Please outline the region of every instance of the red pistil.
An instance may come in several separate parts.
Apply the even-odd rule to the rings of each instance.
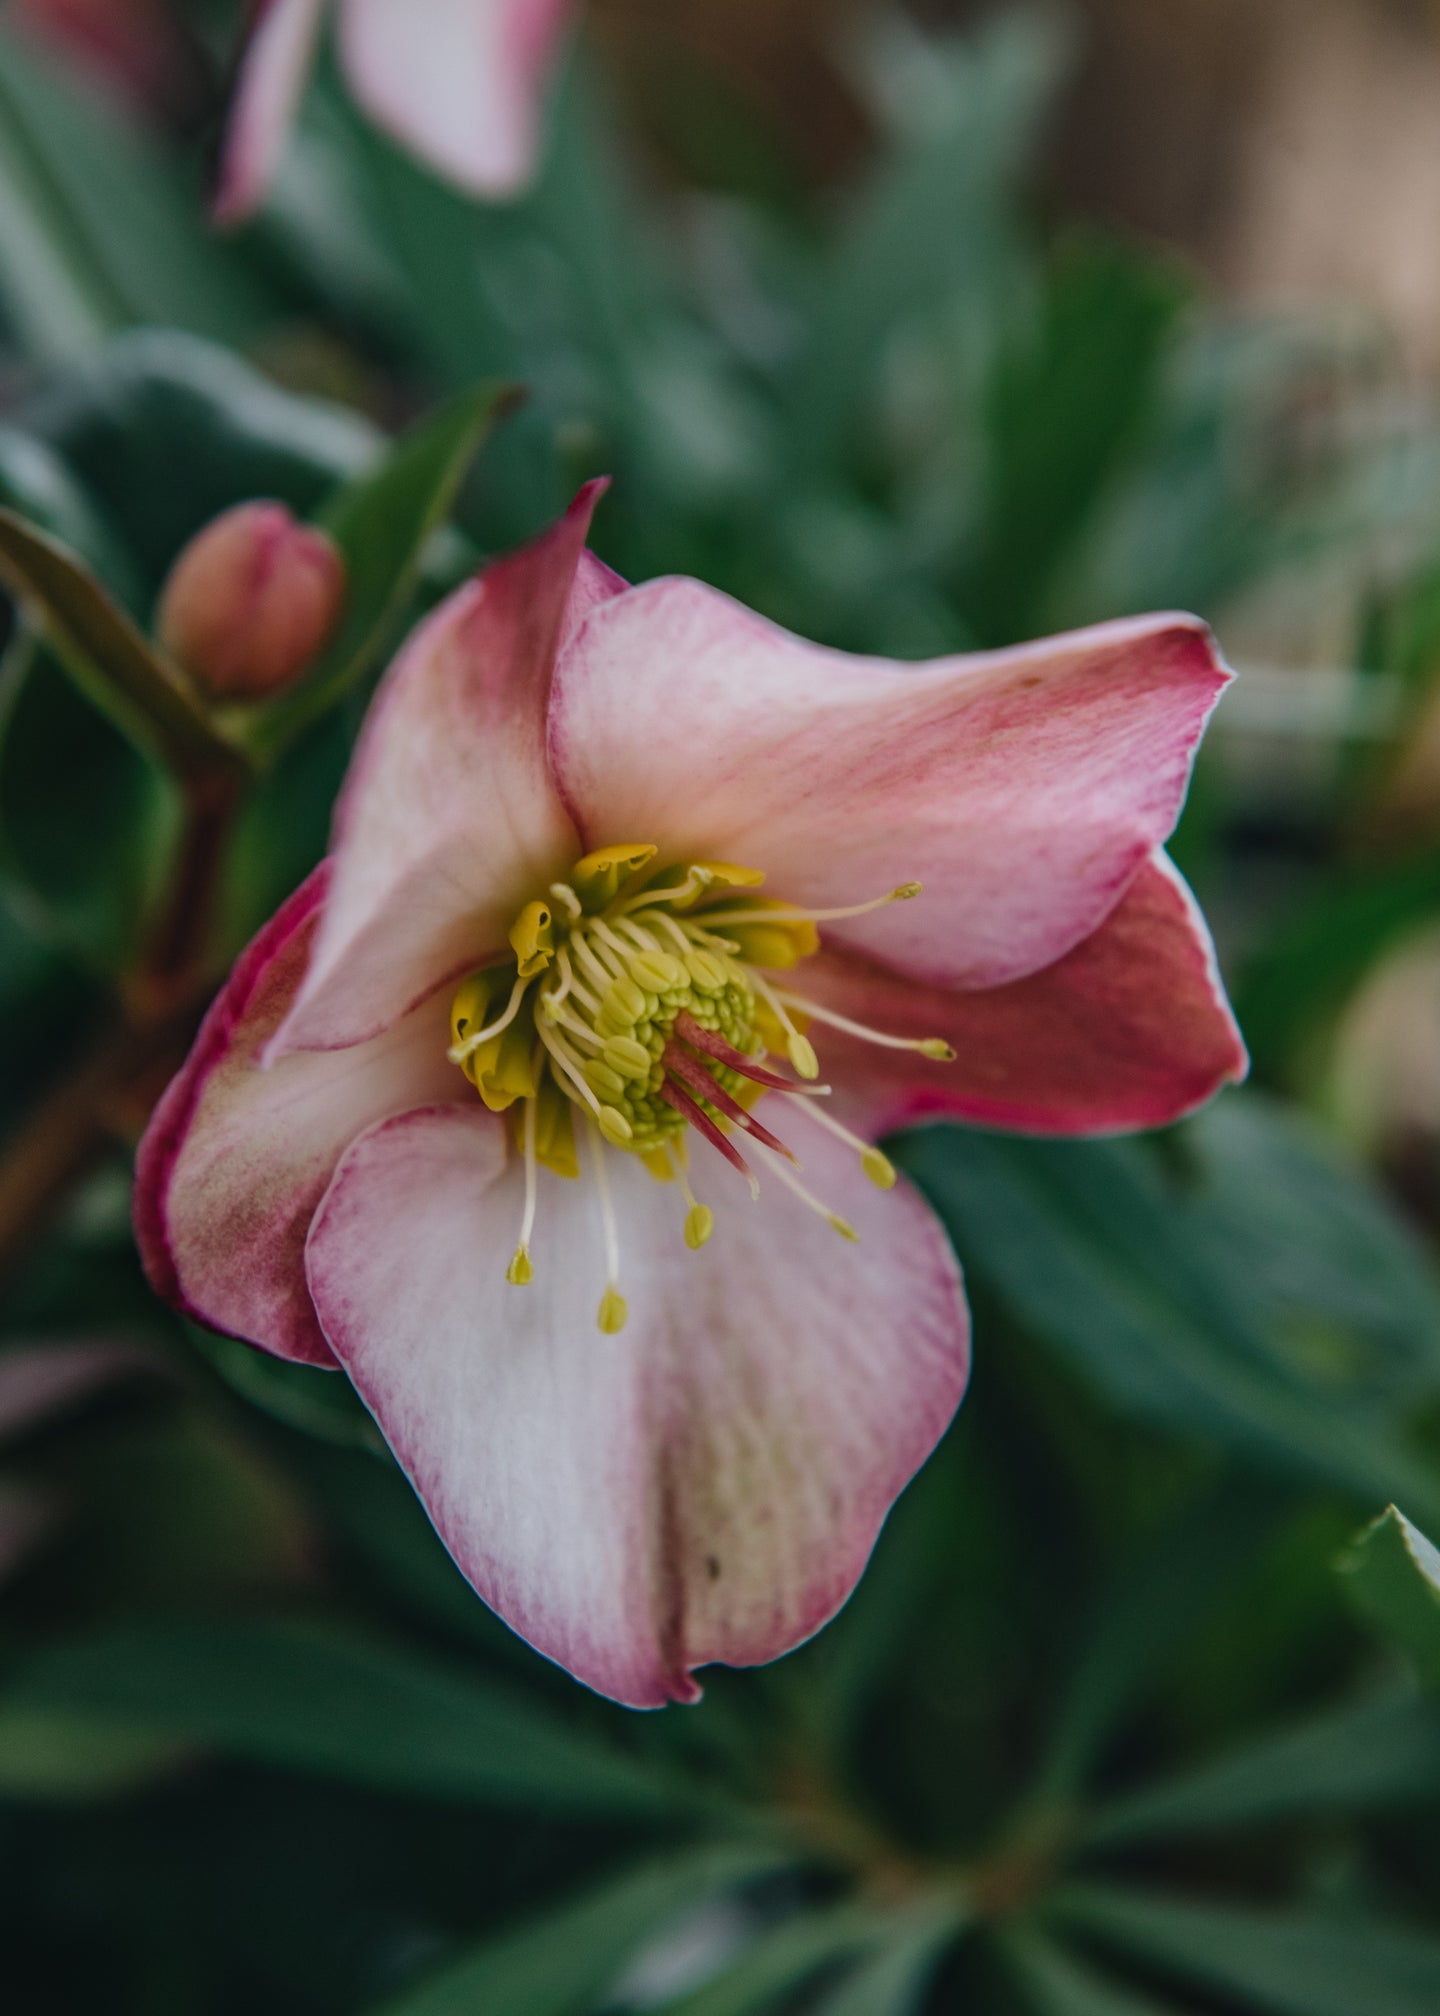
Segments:
[[[795,1082],[770,1071],[736,1049],[716,1032],[705,1029],[685,1010],[675,1017],[673,1032],[692,1048],[714,1058],[748,1079],[769,1089],[793,1092],[798,1089]]]
[[[669,1104],[725,1157],[754,1186],[756,1180],[746,1159],[682,1085],[667,1077],[660,1086],[658,1096]]]
[[[667,1070],[684,1081],[691,1091],[715,1106],[738,1127],[791,1161],[796,1160],[792,1152],[775,1136],[751,1115],[707,1072],[699,1061],[690,1057],[672,1041],[666,1045],[662,1060]]]

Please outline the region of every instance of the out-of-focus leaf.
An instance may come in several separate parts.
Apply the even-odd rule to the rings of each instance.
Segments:
[[[1359,1536],[1338,1566],[1354,1602],[1367,1618],[1406,1652],[1427,1684],[1440,1687],[1440,1550],[1393,1505]]]
[[[1120,1578],[1100,1608],[1090,1636],[1050,1718],[1045,1753],[1032,1798],[1039,1805],[1063,1804],[1075,1798],[1107,1738],[1237,1568],[1250,1560],[1273,1527],[1279,1501],[1274,1490],[1255,1480],[1226,1477],[1192,1504]]]
[[[647,1940],[662,1934],[677,1915],[713,1896],[775,1872],[794,1859],[772,1849],[699,1845],[674,1851],[664,1861],[647,1864],[496,1937],[414,1989],[386,2002],[376,2016],[473,2016],[482,2011],[498,2016],[574,2016],[613,1986],[622,1969]]]
[[[513,408],[520,396],[516,388],[482,385],[457,398],[402,439],[377,467],[346,483],[320,510],[317,520],[335,541],[346,564],[347,599],[341,631],[301,686],[255,717],[250,739],[271,756],[332,706],[377,664],[413,594],[426,544],[448,517],[462,482],[488,432]]]
[[[109,721],[83,699],[54,656],[27,628],[17,631],[0,667],[0,881],[13,908],[39,943],[111,971],[125,964],[135,949],[152,891],[153,867],[169,831],[174,808],[159,771]],[[64,773],[56,778],[55,751],[64,750]]]
[[[239,751],[215,726],[180,672],[148,641],[75,553],[11,512],[0,507],[0,577],[44,630],[79,687],[137,746],[150,751],[177,772],[201,767],[239,769],[244,763]]]
[[[960,601],[981,642],[1004,645],[1034,632],[1055,575],[1102,494],[1122,466],[1158,398],[1159,372],[1186,289],[1155,264],[1121,248],[1097,241],[1072,244],[1058,261],[1029,340],[1011,340],[1001,347],[988,403],[988,492],[981,509],[982,533],[960,588]]]
[[[1417,928],[1433,920],[1440,907],[1440,857],[1428,856],[1373,868],[1351,869],[1322,877],[1274,927],[1240,978],[1236,1001],[1256,1063],[1283,1081],[1293,1079],[1295,1059],[1304,1057],[1306,1040],[1326,1024],[1383,954]]]
[[[202,524],[236,502],[258,497],[277,498],[303,517],[318,510],[339,484],[364,474],[383,454],[384,436],[360,415],[333,403],[291,395],[225,349],[181,332],[144,330],[119,336],[27,404],[24,424],[52,445],[113,522],[122,525],[153,595],[179,548]],[[145,619],[149,609],[131,609]]]
[[[999,1943],[1006,1966],[1024,1995],[1026,2006],[1037,2016],[1169,2016],[1163,2006],[1119,1983],[1030,1925],[1005,1932]]]
[[[83,557],[114,595],[127,604],[136,593],[132,560],[65,463],[45,442],[13,425],[0,425],[0,503],[49,533]]]
[[[1081,1839],[1087,1847],[1106,1848],[1318,1814],[1425,1808],[1440,1801],[1440,1708],[1407,1696],[1348,1707],[1300,1725],[1265,1735],[1169,1781],[1147,1786],[1109,1801],[1084,1824]]]
[[[664,2005],[665,2016],[763,2016],[821,1970],[868,1952],[885,1938],[886,1919],[874,1906],[843,1902],[779,1924],[755,1938],[738,1959],[700,1987]]]
[[[127,1794],[170,1769],[186,1756],[186,1747],[167,1735],[58,1710],[0,1707],[0,1798],[55,1802],[84,1801]]]
[[[1060,1921],[1187,1981],[1233,1996],[1243,2008],[1276,2016],[1433,2016],[1440,2003],[1440,1941],[1356,1914],[1302,1910],[1269,1912],[1213,1905],[1099,1884],[1068,1886],[1056,1893],[1049,1908]]]
[[[1005,205],[1057,80],[1063,51],[1053,21],[1026,11],[1001,14],[981,36],[911,55],[924,78],[896,95],[909,111],[891,163],[868,186],[855,216],[837,236],[811,314],[809,338],[794,361],[790,399],[793,452],[802,465],[816,469],[841,457],[871,396],[880,359],[903,319],[942,303],[956,288],[983,289],[990,283],[1010,224]],[[881,51],[865,51],[866,67],[873,70]]]
[[[92,298],[98,308],[89,339],[126,323],[167,323],[231,341],[245,340],[259,328],[268,306],[232,250],[207,230],[198,191],[187,195],[172,164],[161,159],[151,143],[71,73],[63,74],[8,27],[0,31],[0,156],[9,154],[27,176],[36,223],[66,263],[73,288]],[[29,273],[24,267],[9,274],[9,286],[26,292],[25,305],[49,338],[43,355],[78,355],[80,344],[54,341],[59,332],[40,320]]]
[[[237,1340],[188,1323],[185,1329],[197,1351],[212,1364],[223,1379],[252,1406],[258,1406],[288,1426],[342,1445],[378,1450],[385,1447],[370,1415],[344,1375],[281,1360]]]
[[[920,2008],[928,1984],[946,1948],[965,1933],[969,1922],[964,1906],[949,1904],[917,1912],[918,1923],[894,1933],[876,1952],[862,1959],[817,2005],[817,2016],[909,2016]]]
[[[1323,1138],[1317,1126],[1271,1099],[1249,1093],[1218,1101],[1189,1124],[1183,1137],[1202,1174],[1203,1190],[1194,1213],[1215,1265],[1239,1283],[1256,1316],[1297,1332],[1321,1325],[1331,1335],[1342,1328],[1364,1342],[1355,1355],[1362,1378],[1372,1367],[1376,1384],[1433,1393],[1440,1384],[1440,1284],[1434,1261],[1366,1172]]]
[[[685,1794],[626,1756],[547,1716],[526,1702],[450,1666],[337,1630],[274,1621],[124,1627],[53,1647],[22,1664],[0,1688],[0,1707],[50,1707],[104,1715],[259,1761],[383,1790],[446,1800],[578,1814],[659,1814],[684,1810]]]
[[[991,1283],[1023,1325],[1065,1353],[1079,1374],[1117,1409],[1191,1439],[1212,1440],[1259,1461],[1365,1494],[1407,1492],[1414,1502],[1440,1508],[1440,1491],[1431,1473],[1387,1428],[1353,1407],[1342,1413],[1333,1393],[1307,1381],[1260,1328],[1230,1271],[1215,1269],[1208,1228],[1197,1240],[1183,1181],[1165,1177],[1151,1148],[1135,1141],[1043,1142],[932,1128],[896,1144],[898,1157],[935,1203],[968,1266]]]

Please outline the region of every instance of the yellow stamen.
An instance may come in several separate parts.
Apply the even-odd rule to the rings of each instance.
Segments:
[[[955,1062],[956,1053],[951,1045],[942,1038],[905,1039],[877,1031],[787,990],[777,990],[779,999],[825,1025],[885,1048],[918,1052],[936,1061]]]
[[[879,897],[857,905],[829,909],[779,908],[770,911],[737,909],[733,911],[718,910],[701,912],[701,921],[707,925],[721,924],[746,925],[769,923],[821,923],[863,916],[896,902],[912,900],[921,894],[923,886],[920,882],[906,882]]]
[[[818,1059],[812,1044],[796,1027],[784,1004],[794,998],[775,989],[758,974],[751,974],[751,983],[772,1010],[785,1034],[787,1053],[792,1066],[802,1079],[813,1081],[819,1077]],[[796,1006],[809,1013],[806,1004],[797,1001]]]
[[[853,1226],[823,1203],[801,1182],[792,1169],[783,1159],[761,1144],[756,1144],[777,1178],[814,1212],[821,1217],[847,1242],[859,1244],[859,1234]]]
[[[886,1190],[893,1188],[897,1180],[897,1172],[889,1159],[877,1148],[836,1120],[817,1103],[808,1109],[812,1118],[833,1135],[856,1151],[860,1158],[862,1169],[869,1180],[879,1189]]]
[[[529,1253],[529,1242],[533,1232],[537,1201],[537,1164],[536,1133],[538,1100],[532,1096],[525,1101],[522,1128],[522,1145],[525,1189],[521,1232],[518,1244],[507,1271],[507,1280],[513,1285],[528,1285],[533,1278],[533,1268]]]
[[[602,1222],[607,1279],[597,1318],[599,1327],[604,1334],[617,1334],[624,1326],[629,1312],[618,1287],[619,1261],[618,1232],[610,1189],[604,1151],[599,1132],[592,1122],[589,1131],[592,1163],[595,1175]]]

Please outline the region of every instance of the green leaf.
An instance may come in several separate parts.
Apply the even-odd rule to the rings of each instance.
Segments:
[[[873,1906],[846,1902],[781,1923],[759,1935],[734,1962],[696,1990],[663,2005],[665,2016],[761,2016],[827,1966],[833,1966],[871,1949],[884,1939],[886,1920]]]
[[[45,441],[11,425],[0,425],[0,503],[75,550],[121,600],[129,603],[136,592],[133,561],[66,464]]]
[[[1002,17],[971,41],[893,48],[893,97],[904,123],[891,160],[871,181],[855,215],[834,241],[812,310],[811,338],[797,361],[790,384],[793,449],[800,461],[816,468],[843,458],[874,388],[884,355],[902,319],[934,308],[958,290],[992,287],[1012,230],[1008,201],[1059,76],[1064,51],[1052,20],[1019,11]],[[865,52],[866,70],[873,77],[886,69],[884,47]]]
[[[1032,1926],[1003,1931],[998,1942],[1007,1969],[1019,1987],[1033,2016],[1168,2016],[1162,2006],[1111,1979]]]
[[[1330,1383],[1309,1378],[1271,1333],[1256,1323],[1243,1280],[1218,1260],[1202,1188],[1198,1222],[1192,1186],[1140,1141],[1046,1142],[932,1128],[896,1144],[897,1158],[932,1199],[967,1265],[989,1282],[1022,1325],[1065,1353],[1077,1372],[1117,1410],[1195,1440],[1215,1442],[1249,1458],[1367,1495],[1405,1491],[1415,1502],[1440,1507],[1437,1481],[1384,1424],[1353,1406],[1342,1413]]]
[[[784,1868],[794,1858],[772,1849],[701,1845],[674,1851],[662,1861],[647,1864],[500,1935],[412,1990],[384,2003],[375,2016],[475,2016],[483,2010],[497,2016],[576,2016],[614,1985],[624,1966],[644,1943],[663,1933],[678,1915],[710,1898]]]
[[[186,1747],[169,1735],[146,1729],[130,1729],[107,1718],[96,1719],[62,1710],[0,1707],[0,1797],[61,1803],[117,1796],[134,1791],[183,1760]]]
[[[1056,1893],[1049,1910],[1063,1922],[1183,1980],[1233,1996],[1243,2008],[1276,2016],[1433,2016],[1440,2003],[1440,1942],[1357,1914],[1301,1910],[1272,1912],[1206,1904],[1113,1886],[1074,1885]]]
[[[1068,1803],[1076,1797],[1107,1740],[1204,1611],[1272,1531],[1280,1502],[1273,1488],[1227,1475],[1190,1505],[1135,1562],[1128,1564],[1099,1608],[1093,1628],[1050,1719],[1046,1750],[1031,1802],[1044,1807]]]
[[[862,1959],[817,2005],[816,2016],[909,2016],[920,2008],[929,1983],[946,1949],[964,1934],[970,1922],[967,1909],[957,1902],[923,1908],[917,1915],[918,1923],[888,1937],[876,1952]]]
[[[1440,1686],[1440,1551],[1393,1505],[1360,1535],[1338,1565],[1352,1599],[1368,1620],[1405,1651],[1428,1686]]]
[[[152,597],[179,549],[199,527],[236,502],[259,497],[278,499],[302,517],[318,511],[339,485],[361,476],[382,459],[386,440],[372,423],[343,406],[290,393],[220,346],[171,330],[141,330],[118,336],[27,404],[23,418],[28,431],[46,440],[126,538]],[[135,604],[131,613],[148,619],[149,607]]]
[[[45,632],[78,686],[128,737],[180,774],[200,767],[240,769],[243,756],[212,723],[181,673],[148,641],[79,558],[53,538],[0,507],[0,577]]]
[[[298,688],[255,717],[250,738],[269,757],[332,707],[375,665],[394,636],[415,589],[426,544],[449,516],[461,484],[487,434],[520,400],[517,388],[487,384],[469,390],[418,425],[377,466],[342,486],[318,512],[318,522],[337,543],[347,568],[348,597],[342,629],[311,674]]]
[[[1424,1808],[1440,1800],[1440,1708],[1409,1695],[1351,1706],[1257,1738],[1175,1778],[1125,1794],[1106,1803],[1085,1822],[1079,1841],[1087,1848],[1103,1849],[1315,1815]]]
[[[199,190],[187,192],[171,163],[102,96],[8,28],[0,32],[0,161],[11,165],[12,193],[23,201],[35,237],[49,253],[36,276],[28,266],[6,269],[7,288],[42,357],[74,356],[106,330],[128,323],[167,323],[231,341],[247,341],[262,325],[270,306],[234,250],[207,229]],[[82,311],[63,317],[61,286],[68,285]]]
[[[685,1795],[631,1759],[461,1669],[340,1630],[278,1622],[135,1625],[53,1646],[20,1665],[0,1688],[0,1708],[62,1709],[109,1717],[260,1762],[386,1791],[467,1803],[574,1814],[639,1815],[684,1811]]]

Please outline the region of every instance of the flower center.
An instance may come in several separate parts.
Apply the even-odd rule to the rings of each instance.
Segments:
[[[749,1110],[767,1091],[811,1100],[814,1118],[854,1148],[872,1182],[889,1189],[896,1175],[887,1159],[824,1112],[818,1059],[805,1029],[816,1021],[881,1044],[946,1059],[954,1055],[941,1039],[913,1041],[866,1029],[792,992],[775,978],[819,949],[819,923],[854,916],[921,893],[916,882],[847,909],[810,913],[757,896],[763,874],[731,863],[699,862],[657,869],[654,845],[603,848],[577,862],[568,878],[522,908],[508,933],[512,956],[467,978],[451,1002],[451,1056],[491,1110],[508,1112],[525,1165],[525,1218],[507,1277],[518,1286],[534,1278],[529,1248],[536,1215],[538,1166],[568,1178],[578,1176],[577,1121],[586,1135],[604,1228],[608,1279],[598,1323],[606,1333],[623,1328],[627,1309],[618,1287],[618,1238],[602,1144],[641,1156],[657,1180],[675,1183],[685,1204],[684,1238],[693,1251],[706,1244],[714,1228],[713,1212],[695,1199],[688,1176],[687,1138],[695,1133],[744,1175],[758,1197],[759,1178],[734,1138],[739,1133],[771,1173],[848,1239],[856,1233],[800,1183],[793,1154]],[[788,1059],[793,1078],[768,1067],[771,1052]]]

